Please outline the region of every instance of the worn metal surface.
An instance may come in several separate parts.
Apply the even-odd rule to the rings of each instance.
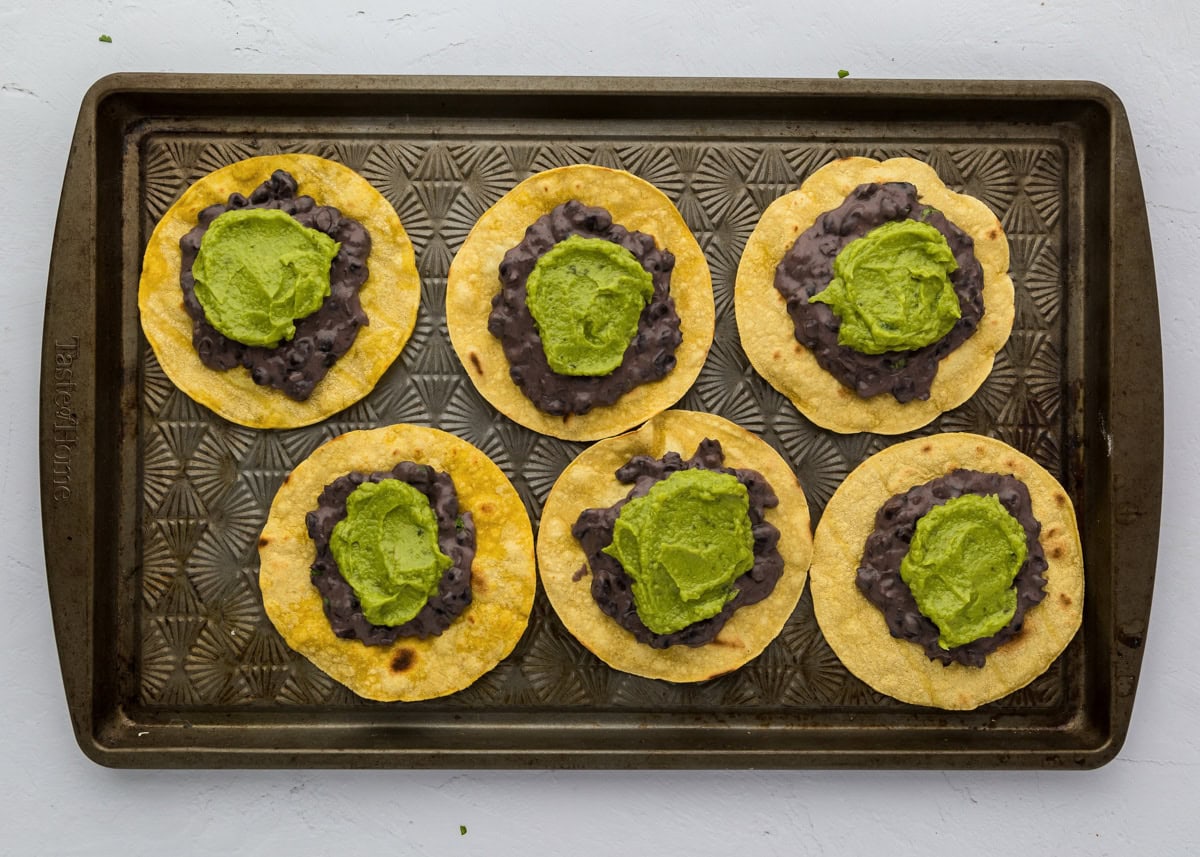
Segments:
[[[201,77],[122,75],[99,82],[83,104],[66,176],[50,275],[43,359],[42,463],[47,562],[58,644],[72,717],[82,749],[98,762],[124,766],[261,766],[1094,767],[1114,756],[1128,727],[1153,586],[1161,482],[1162,380],[1153,268],[1140,183],[1124,113],[1116,97],[1096,85],[1067,83],[694,80]],[[443,299],[448,263],[478,216],[520,179],[552,166],[586,161],[626,169],[658,185],[680,209],[709,258],[718,312],[713,352],[682,406],[721,414],[762,435],[792,463],[817,515],[842,478],[866,456],[899,438],[830,434],[814,427],[753,372],[740,348],[732,307],[733,276],[744,243],[767,204],[836,156],[913,156],[930,162],[948,185],[983,199],[999,214],[1010,240],[1017,309],[1013,334],[978,395],[922,431],[971,430],[1001,438],[1037,459],[1061,479],[1078,508],[1088,570],[1084,629],[1059,660],[1028,688],[972,713],[914,709],[877,694],[842,668],[817,629],[807,592],[784,631],[759,659],[730,675],[696,686],[677,686],[613,672],[566,634],[540,592],[528,631],[511,657],[465,692],[429,703],[380,705],[360,700],[287,648],[265,617],[257,588],[257,535],[282,476],[320,442],[346,430],[402,421],[434,425],[463,436],[490,454],[513,480],[535,523],[554,478],[583,446],[536,435],[496,414],[464,375],[445,333]],[[281,151],[305,151],[342,161],[367,177],[395,206],[416,248],[423,286],[421,312],[413,338],[375,391],[359,404],[314,427],[259,432],[229,424],[192,402],[165,378],[139,333],[136,298],[141,253],[152,226],[191,181],[233,159]]]

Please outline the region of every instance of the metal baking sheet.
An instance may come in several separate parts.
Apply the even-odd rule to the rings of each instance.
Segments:
[[[66,172],[49,276],[42,365],[41,470],[47,572],[67,700],[77,740],[88,757],[111,766],[600,767],[1096,767],[1116,755],[1128,729],[1150,609],[1161,495],[1162,379],[1156,292],[1144,202],[1126,115],[1116,95],[1089,82],[1008,82],[188,76],[129,74],[101,79],[84,98]],[[979,394],[922,431],[970,430],[1001,438],[1037,459],[1063,482],[1078,508],[1087,564],[1083,630],[1046,674],[1021,691],[971,713],[907,707],[874,692],[843,669],[819,633],[807,592],[780,636],[759,658],[735,673],[697,685],[676,685],[615,673],[567,635],[539,590],[529,628],[511,657],[469,689],[439,701],[385,704],[363,702],[288,649],[266,618],[257,586],[257,536],[282,477],[320,442],[347,430],[407,421],[446,428],[485,449],[513,480],[534,521],[559,471],[584,447],[526,432],[489,408],[467,380],[445,333],[443,301],[447,267],[477,217],[518,181],[545,168],[582,161],[623,168],[654,182],[675,202],[696,235],[712,269],[718,317],[712,354],[682,406],[721,414],[760,434],[792,463],[817,515],[844,476],[866,456],[901,438],[830,434],[814,427],[751,370],[740,346],[732,308],[733,278],[742,247],[764,208],[822,164],[844,155],[911,156],[930,162],[949,186],[981,198],[998,213],[1010,238],[1017,305],[1014,332]],[[394,205],[415,245],[423,283],[421,314],[413,337],[378,387],[361,403],[315,426],[287,431],[255,431],[227,423],[188,399],[165,378],[139,331],[136,298],[142,251],[153,225],[190,182],[231,160],[272,152],[310,152],[342,161],[367,177]]]

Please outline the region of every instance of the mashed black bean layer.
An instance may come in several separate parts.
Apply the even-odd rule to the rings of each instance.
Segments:
[[[774,284],[787,301],[787,310],[793,321],[796,339],[812,352],[820,366],[863,398],[889,392],[901,403],[917,399],[927,399],[941,359],[972,336],[983,314],[983,273],[974,253],[973,240],[940,212],[918,202],[916,187],[908,183],[860,184],[838,208],[820,215],[812,227],[802,233],[777,267]],[[839,319],[828,304],[809,302],[809,298],[825,288],[833,278],[833,260],[844,246],[884,223],[906,219],[928,222],[946,238],[959,267],[949,277],[960,303],[961,317],[943,338],[919,349],[868,355],[838,343]]]
[[[982,667],[987,655],[1020,633],[1026,611],[1044,599],[1047,562],[1039,540],[1042,525],[1033,515],[1028,487],[1013,476],[961,469],[895,496],[884,503],[876,515],[876,529],[868,538],[856,580],[859,590],[882,611],[892,636],[919,644],[931,660]],[[934,507],[965,494],[996,495],[1003,507],[1023,526],[1026,534],[1027,556],[1014,581],[1017,594],[1016,610],[1009,624],[994,634],[948,650],[938,646],[939,628],[921,613],[911,592],[900,576],[900,564],[909,549],[918,520]]]
[[[764,510],[778,506],[778,500],[767,480],[757,470],[724,468],[723,452],[719,441],[707,439],[700,443],[693,457],[685,462],[678,453],[670,452],[660,459],[637,455],[615,473],[618,481],[634,486],[626,497],[609,508],[584,510],[573,527],[572,534],[581,543],[588,563],[578,574],[592,574],[591,592],[600,609],[633,634],[638,641],[660,650],[678,644],[695,647],[711,642],[737,609],[759,602],[770,595],[782,574],[784,563],[777,546],[780,534],[777,528],[764,519]],[[615,523],[621,509],[629,500],[646,495],[654,484],[683,469],[704,469],[733,475],[748,489],[750,521],[752,525],[754,565],[732,583],[738,593],[716,615],[666,635],[656,634],[646,627],[637,613],[632,594],[632,580],[617,560],[601,552],[612,540]]]
[[[657,249],[652,235],[630,231],[613,222],[609,211],[573,200],[559,205],[530,226],[519,244],[507,252],[500,266],[501,291],[494,297],[487,330],[500,340],[510,366],[510,377],[540,410],[555,416],[582,415],[597,406],[611,405],[632,388],[664,377],[676,364],[675,352],[682,340],[679,317],[669,290],[675,259],[670,251]],[[630,251],[653,279],[654,294],[640,315],[637,331],[623,356],[621,365],[607,376],[580,377],[557,374],[550,369],[535,322],[526,305],[526,280],[541,256],[571,235],[608,240]]]
[[[318,508],[306,515],[307,529],[316,546],[316,558],[311,567],[312,580],[324,598],[325,612],[337,637],[360,640],[367,645],[388,645],[402,637],[427,637],[441,634],[471,602],[471,567],[476,551],[476,532],[470,512],[459,515],[457,493],[451,476],[425,465],[402,461],[391,470],[366,474],[355,472],[342,476],[327,485],[318,499]],[[409,483],[428,498],[437,520],[439,548],[452,559],[452,565],[444,572],[437,591],[410,622],[397,626],[378,626],[368,621],[362,612],[360,602],[339,569],[330,549],[329,542],[334,526],[346,517],[346,499],[360,484],[394,478]]]
[[[310,196],[296,197],[297,183],[289,173],[279,169],[247,198],[239,193],[232,194],[226,203],[209,206],[200,212],[197,225],[181,239],[181,282],[185,306],[193,322],[193,344],[204,366],[221,372],[240,365],[247,369],[256,384],[273,387],[297,401],[304,401],[337,360],[351,348],[359,329],[369,321],[360,304],[359,290],[368,277],[367,261],[371,250],[371,238],[365,227],[330,206],[318,206]],[[304,226],[322,232],[341,244],[330,270],[331,293],[316,312],[297,322],[295,337],[272,348],[245,345],[226,337],[210,325],[195,294],[192,268],[205,232],[216,217],[232,209],[281,209]]]

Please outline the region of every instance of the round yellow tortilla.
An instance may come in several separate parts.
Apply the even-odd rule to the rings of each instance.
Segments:
[[[803,589],[813,549],[807,500],[790,466],[762,439],[731,422],[711,414],[672,410],[660,414],[636,431],[596,443],[585,451],[560,474],[544,505],[538,537],[537,554],[542,582],[550,601],[566,628],[589,650],[613,668],[641,676],[679,682],[699,682],[733,671],[757,656],[777,636],[792,613]],[[600,609],[591,596],[591,574],[576,575],[586,564],[585,554],[570,530],[584,509],[610,506],[627,495],[631,486],[617,481],[615,471],[637,455],[661,456],[672,450],[689,459],[705,438],[721,442],[727,467],[755,469],[767,479],[779,499],[778,507],[766,510],[765,519],[780,530],[778,549],[784,561],[784,571],[770,597],[736,611],[712,642],[696,648],[679,645],[660,650],[641,643]]]
[[[703,253],[677,209],[659,189],[630,173],[596,166],[576,165],[544,171],[519,184],[480,217],[451,264],[447,285],[446,314],[451,342],[472,382],[491,404],[514,421],[539,433],[570,440],[591,440],[610,436],[638,425],[677,402],[693,384],[707,356],[713,338],[715,313],[710,272]],[[557,205],[573,199],[608,210],[618,225],[653,236],[658,247],[674,254],[676,261],[669,286],[681,323],[682,342],[676,351],[677,366],[661,380],[635,387],[610,406],[597,407],[583,415],[554,416],[541,411],[512,380],[501,342],[486,329],[494,295],[500,291],[499,266],[505,254],[522,240],[527,228]]]
[[[288,645],[336,680],[365,698],[384,701],[429,699],[465,689],[511,653],[527,626],[536,587],[533,537],[530,522],[520,498],[504,474],[482,451],[465,441],[441,430],[409,425],[346,433],[322,445],[292,471],[277,493],[259,542],[260,582],[266,612]],[[323,610],[322,598],[309,576],[316,549],[306,530],[305,514],[316,507],[318,498],[325,486],[346,473],[386,471],[405,460],[429,465],[453,478],[461,512],[471,512],[477,529],[477,551],[471,569],[472,603],[439,637],[399,639],[390,646],[366,646],[358,640],[337,638]]]
[[[254,157],[228,165],[197,180],[170,208],[152,232],[144,257],[138,300],[143,331],[166,375],[188,396],[227,419],[251,428],[288,428],[313,424],[351,405],[369,393],[400,352],[415,326],[420,295],[420,284],[412,245],[392,206],[361,175],[338,163],[303,153]],[[294,401],[277,388],[256,385],[243,367],[217,372],[203,365],[192,343],[192,320],[185,310],[180,282],[181,255],[179,240],[196,225],[199,212],[212,204],[224,203],[234,191],[248,195],[277,170],[287,170],[298,182],[298,194],[312,196],[319,205],[333,206],[368,229],[373,244],[368,261],[369,276],[359,291],[362,306],[369,318],[347,353],[340,358],[305,401]]]
[[[998,219],[982,201],[947,189],[930,166],[914,159],[899,158],[882,161],[854,156],[836,161],[817,170],[795,191],[776,200],[768,207],[748,240],[739,265],[735,286],[735,313],[743,348],[756,370],[814,423],[841,434],[865,431],[897,435],[920,427],[970,398],[991,372],[995,356],[1011,332],[1014,314],[1014,288],[1009,272],[1009,246]],[[863,399],[819,366],[813,354],[796,340],[785,299],[773,285],[776,267],[801,234],[813,225],[820,215],[839,206],[858,185],[875,182],[909,182],[916,187],[921,201],[937,209],[973,239],[975,252],[983,271],[984,314],[974,335],[940,361],[929,399],[899,403],[889,392]]]
[[[1000,441],[973,434],[951,433],[907,441],[890,447],[869,458],[851,473],[829,501],[816,532],[811,573],[812,599],[818,624],[836,654],[849,671],[878,691],[907,703],[966,711],[1016,691],[1046,671],[1074,636],[1081,624],[1084,593],[1083,558],[1073,505],[1060,484],[1036,462]],[[889,498],[960,468],[1013,475],[1029,488],[1034,516],[1042,525],[1040,540],[1048,563],[1044,600],[1026,613],[1021,633],[988,656],[982,668],[931,661],[919,645],[892,637],[882,614],[857,588],[855,580],[867,538],[874,530],[877,511]]]

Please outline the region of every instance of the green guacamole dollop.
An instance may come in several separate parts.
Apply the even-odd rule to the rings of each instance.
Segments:
[[[394,626],[410,621],[437,591],[442,575],[454,562],[438,547],[436,517],[427,497],[411,485],[398,479],[386,479],[379,482],[364,482],[349,495],[346,502],[347,516],[336,524],[331,533],[330,548],[339,569],[361,603],[363,614],[373,625]]]
[[[245,345],[272,347],[295,336],[295,321],[315,312],[330,293],[330,266],[341,244],[321,232],[305,227],[285,212],[272,209],[243,209],[225,212],[213,220],[204,235],[192,269],[196,295],[211,326],[227,337]]]
[[[945,237],[930,224],[911,220],[887,222],[843,247],[833,261],[833,279],[827,287],[811,297],[809,301],[828,304],[840,320],[838,343],[865,354],[880,354],[890,351],[913,350],[935,342],[949,332],[962,313],[949,276],[958,266]]]
[[[966,494],[933,508],[918,520],[908,553],[901,562],[900,575],[912,592],[920,611],[938,626],[940,647],[949,649],[995,633],[1009,623],[1015,613],[1017,597],[1013,582],[1028,553],[1025,529],[1001,504],[996,496]]]
[[[639,618],[655,634],[669,634],[716,614],[736,593],[732,582],[753,566],[753,538],[747,489],[734,475],[699,469],[678,471],[652,486],[646,496],[629,501],[622,508],[615,523],[612,543],[602,551],[617,560],[631,577],[633,598]]]
[[[610,241],[573,235],[560,242],[539,258],[528,278],[526,303],[535,322],[550,369],[558,374],[574,376],[604,376],[620,366],[625,352],[636,333],[640,314],[653,295],[653,279],[630,251]]]

